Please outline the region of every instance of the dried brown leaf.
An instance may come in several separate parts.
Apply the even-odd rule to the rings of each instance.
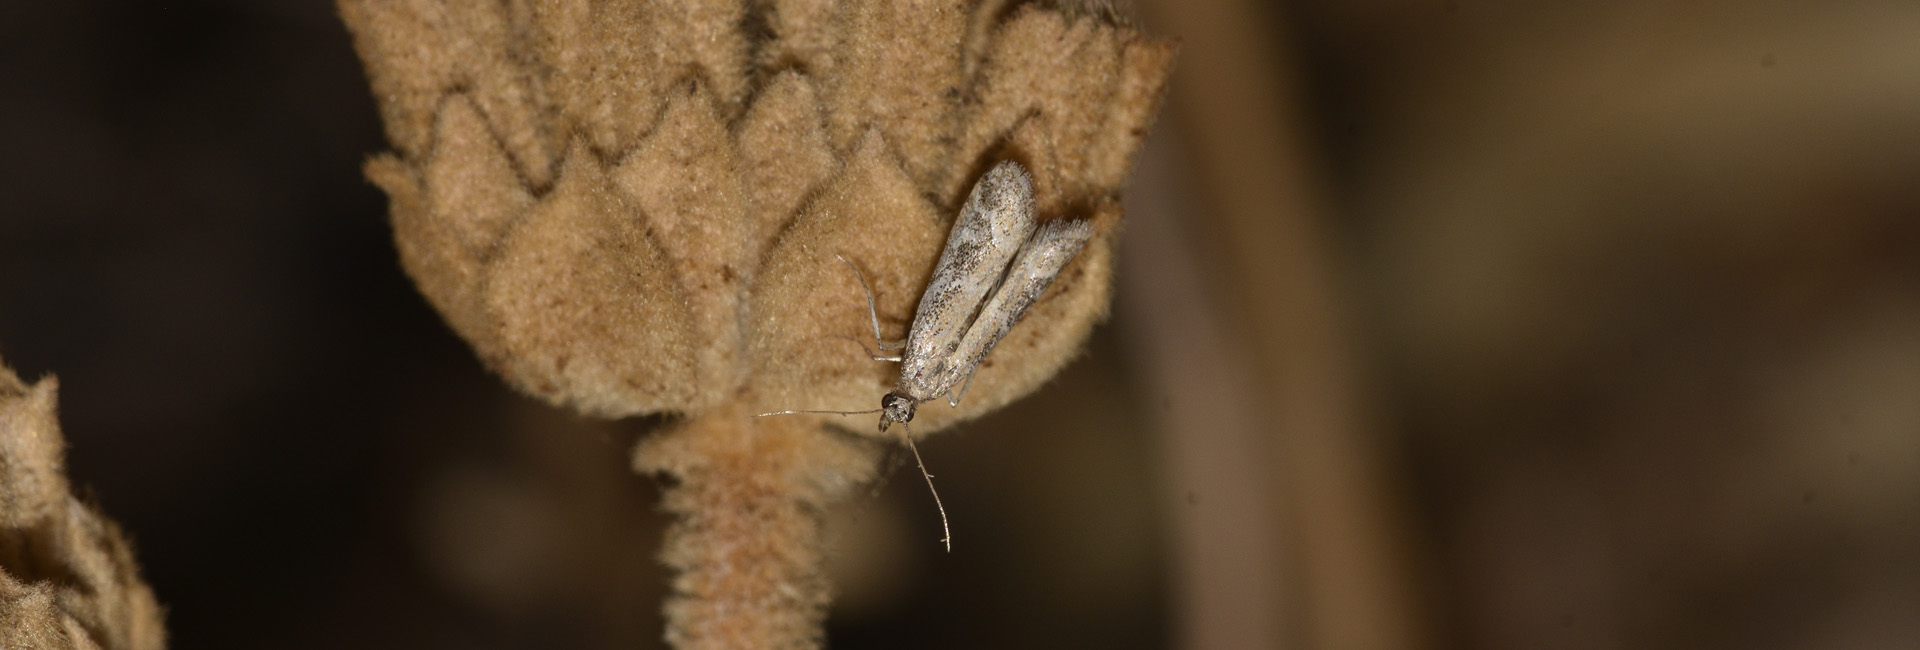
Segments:
[[[29,385],[0,363],[0,648],[158,650],[165,647],[163,616],[156,598],[141,578],[130,547],[116,525],[72,495],[65,473],[64,442],[56,418],[58,382],[50,377]]]

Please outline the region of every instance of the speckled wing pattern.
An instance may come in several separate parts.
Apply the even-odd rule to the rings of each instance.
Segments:
[[[952,376],[942,383],[948,388],[969,380],[981,361],[1043,294],[1063,269],[1086,244],[1093,235],[1092,223],[1084,219],[1051,221],[1040,228],[1015,257],[1004,278],[948,359],[946,367]],[[956,404],[965,391],[963,384],[959,395],[954,395],[951,401]]]
[[[945,366],[989,292],[995,287],[1008,264],[1035,230],[1032,182],[1027,172],[1016,163],[1006,160],[987,172],[975,185],[952,228],[943,251],[920,300],[902,359],[899,387],[916,400],[925,400],[943,393],[952,386]]]
[[[971,376],[981,360],[1019,319],[1093,234],[1091,224],[1083,220],[1056,221],[1035,232],[1033,185],[1030,176],[1017,162],[1002,161],[976,183],[952,230],[920,302],[902,359],[899,388],[918,402],[945,394],[957,402],[953,389]]]

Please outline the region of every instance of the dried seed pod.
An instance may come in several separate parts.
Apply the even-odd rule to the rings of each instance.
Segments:
[[[997,160],[1014,159],[1031,169],[1040,219],[1082,218],[1092,226],[1087,244],[981,365],[961,407],[922,409],[915,434],[989,412],[1033,390],[1071,358],[1107,308],[1119,185],[1156,108],[1174,47],[1093,14],[1070,17],[1028,6],[1006,15],[1001,2],[845,0],[491,3],[447,0],[340,0],[396,150],[370,161],[366,173],[389,194],[402,263],[426,297],[496,373],[525,393],[591,415],[613,418],[666,411],[685,418],[642,444],[637,464],[681,479],[668,507],[686,516],[669,541],[668,561],[684,571],[682,594],[669,606],[672,634],[686,647],[791,647],[816,641],[824,591],[755,600],[759,583],[729,571],[818,586],[817,563],[790,561],[812,543],[811,514],[871,473],[871,458],[820,432],[820,418],[768,424],[748,415],[798,405],[864,405],[894,384],[893,368],[868,360],[848,338],[867,332],[864,298],[835,255],[859,260],[879,295],[878,311],[891,337],[902,336],[966,189]],[[765,556],[719,558],[706,548],[721,533],[773,535]]]

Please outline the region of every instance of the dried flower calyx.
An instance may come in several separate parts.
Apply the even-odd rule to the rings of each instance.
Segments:
[[[990,2],[479,2],[342,0],[395,150],[368,163],[368,175],[388,193],[402,262],[431,302],[496,371],[524,392],[592,414],[613,417],[652,412],[705,413],[728,403],[759,411],[793,408],[868,408],[893,382],[894,367],[868,360],[848,338],[866,331],[864,297],[836,254],[855,262],[873,282],[886,335],[901,337],[963,193],[996,159],[1017,159],[1033,171],[1041,218],[1090,217],[1099,234],[983,366],[960,409],[927,409],[915,431],[986,412],[1033,389],[1067,360],[1107,307],[1119,187],[1155,109],[1174,47],[1105,20]]]

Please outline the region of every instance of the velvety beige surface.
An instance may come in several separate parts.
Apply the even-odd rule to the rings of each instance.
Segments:
[[[669,636],[683,647],[785,647],[815,645],[826,589],[817,576],[817,510],[872,473],[872,451],[819,425],[875,436],[874,419],[807,415],[753,420],[754,413],[794,409],[871,410],[895,381],[896,367],[867,359],[857,340],[871,337],[859,284],[836,256],[851,260],[873,281],[885,337],[902,338],[958,205],[975,178],[999,159],[1017,159],[1034,173],[1040,218],[1090,217],[1099,234],[985,362],[960,408],[930,404],[913,424],[916,436],[991,411],[1035,389],[1075,355],[1091,328],[1107,314],[1120,185],[1155,112],[1175,48],[1103,17],[953,0],[819,2],[469,2],[343,0],[340,5],[368,72],[394,151],[369,161],[367,174],[388,193],[401,261],[422,292],[495,372],[520,390],[585,414],[609,418],[670,412],[680,423],[642,443],[637,463],[681,481],[666,506],[684,516],[668,543],[667,562],[683,571],[669,613]]]
[[[367,173],[390,195],[401,258],[423,292],[498,373],[527,393],[594,415],[614,417],[657,412],[697,414],[734,401],[758,408],[866,408],[890,384],[889,369],[863,360],[847,338],[859,335],[861,293],[834,255],[849,257],[873,278],[889,329],[902,332],[960,197],[991,162],[1012,157],[1034,170],[1043,219],[1091,215],[1103,234],[1017,334],[1023,341],[982,372],[959,412],[931,414],[921,433],[1010,401],[1050,376],[1103,314],[1118,190],[1156,106],[1174,48],[1098,19],[1021,8],[1000,21],[968,18],[961,3],[853,3],[830,9],[795,2],[763,7],[772,38],[757,43],[736,32],[744,7],[729,3],[598,5],[347,1],[341,6],[364,59],[396,151],[371,160]],[[965,57],[970,30],[987,30],[977,60]]]

